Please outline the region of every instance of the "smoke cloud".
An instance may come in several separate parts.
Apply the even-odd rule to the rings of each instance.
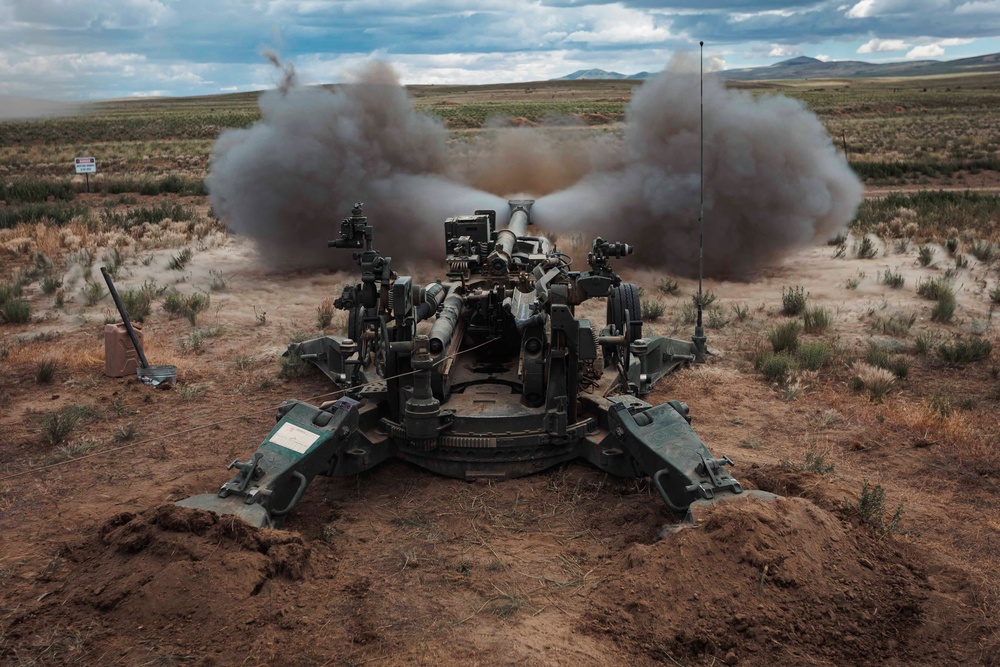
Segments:
[[[482,208],[506,209],[504,200],[448,179],[447,132],[439,121],[415,111],[409,97],[388,65],[375,62],[362,71],[356,83],[333,91],[296,85],[294,69],[270,55],[266,56],[283,71],[283,81],[277,90],[265,92],[260,98],[261,120],[247,129],[226,130],[214,146],[207,185],[214,210],[233,232],[254,238],[262,255],[273,267],[296,268],[315,266],[347,268],[354,264],[349,252],[329,250],[326,241],[338,237],[340,220],[348,214],[355,202],[366,202],[365,211],[376,228],[375,247],[385,256],[395,256],[402,262],[443,254],[442,222],[448,216],[466,214]]]
[[[448,157],[447,131],[437,119],[416,112],[408,95],[387,64],[368,65],[354,85],[331,90],[298,86],[293,68],[271,54],[267,56],[284,73],[281,86],[260,96],[262,120],[250,128],[224,131],[214,148],[208,184],[212,206],[232,231],[252,237],[272,267],[351,266],[350,252],[328,250],[326,240],[337,237],[340,221],[359,200],[376,227],[376,248],[399,261],[443,258],[442,222],[446,217],[494,208],[502,220],[508,213],[506,196],[540,196],[532,210],[532,223],[549,232],[581,232],[634,244],[637,253],[631,261],[681,275],[696,276],[698,264],[700,178],[699,72],[696,62],[676,57],[664,73],[640,86],[627,109],[624,140],[614,145],[573,128],[491,128],[473,155]],[[799,102],[779,96],[758,97],[728,89],[713,76],[704,81],[705,233],[705,275],[742,278],[792,252],[845,228],[862,198],[862,185],[835,148],[820,121]]]
[[[729,90],[713,76],[704,85],[705,181],[704,222],[705,275],[743,278],[791,252],[847,227],[862,199],[863,186],[834,146],[819,120],[799,102],[782,96],[755,97],[743,91]],[[665,72],[637,90],[627,111],[624,143],[620,156],[597,165],[575,185],[539,199],[531,212],[535,224],[552,231],[583,231],[635,244],[637,261],[677,274],[695,276],[698,268],[700,178],[699,73],[697,63],[677,56]]]

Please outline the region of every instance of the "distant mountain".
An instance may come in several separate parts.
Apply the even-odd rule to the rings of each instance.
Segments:
[[[822,78],[894,77],[920,76],[948,74],[966,74],[986,72],[1000,72],[1000,54],[985,55],[948,61],[923,60],[888,63],[871,63],[860,61],[824,61],[804,56],[782,61],[766,67],[726,70],[715,73],[722,78],[729,80],[760,80]]]
[[[636,74],[628,75],[615,72],[609,72],[602,69],[590,69],[586,70],[580,70],[554,80],[580,80],[584,79],[591,80],[623,80],[646,79],[651,75],[647,72],[641,72]]]
[[[764,80],[820,78],[899,77],[950,74],[967,74],[987,72],[1000,72],[1000,53],[948,61],[920,60],[889,63],[870,63],[862,61],[822,61],[813,57],[802,56],[779,62],[769,66],[752,68],[723,70],[714,74],[728,80]],[[578,71],[554,80],[578,80],[585,79],[608,80],[640,80],[650,78],[653,74],[642,72],[630,75],[596,69]]]

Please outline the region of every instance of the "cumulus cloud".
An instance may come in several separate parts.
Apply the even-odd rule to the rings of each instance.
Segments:
[[[955,13],[960,14],[985,15],[996,15],[1000,14],[1000,0],[978,0],[976,1],[963,3],[956,8]]]
[[[930,44],[917,46],[907,52],[905,57],[908,59],[925,59],[943,56],[945,52],[943,48],[938,43],[934,43]]]
[[[842,57],[838,44],[869,42],[874,34],[884,43],[880,50],[874,43],[861,53],[880,53],[896,40],[910,49],[935,43],[946,49],[946,39],[995,38],[1000,32],[1000,0],[848,0],[843,4],[829,0],[682,0],[665,3],[648,0],[488,0],[472,4],[455,0],[215,0],[209,13],[200,0],[0,0],[0,58],[11,64],[73,54],[134,54],[146,59],[118,76],[101,67],[78,66],[71,82],[57,65],[32,75],[0,76],[0,90],[22,95],[70,98],[123,96],[134,90],[164,90],[173,95],[215,93],[222,86],[246,90],[267,79],[253,63],[261,43],[274,43],[273,26],[281,26],[286,51],[294,55],[302,73],[315,83],[335,83],[342,69],[369,59],[390,56],[406,83],[478,83],[556,78],[578,69],[600,68],[624,72],[659,70],[674,52],[692,47],[702,35],[734,55],[729,66],[756,64],[767,58],[788,58],[804,52],[795,42]],[[141,85],[129,80],[148,76],[157,78]]]
[[[776,57],[785,58],[801,56],[803,52],[801,48],[787,45],[772,44],[768,52],[768,57]]]
[[[172,14],[172,10],[160,0],[89,0],[82,2],[75,0],[11,0],[11,19],[24,23],[80,29],[105,29],[109,30],[124,29],[147,28],[157,25]]]
[[[857,49],[857,53],[862,54],[884,52],[901,51],[905,50],[911,46],[909,43],[903,40],[893,39],[881,40],[883,39],[874,38],[862,45]]]

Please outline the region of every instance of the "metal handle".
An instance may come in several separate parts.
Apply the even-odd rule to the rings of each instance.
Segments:
[[[294,495],[286,507],[281,510],[272,510],[269,512],[272,517],[282,517],[290,513],[293,508],[297,505],[308,485],[308,481],[304,475],[297,471],[292,471],[291,475],[299,481],[299,485]]]

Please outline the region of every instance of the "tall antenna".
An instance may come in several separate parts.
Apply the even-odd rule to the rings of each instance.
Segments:
[[[699,271],[697,317],[695,333],[692,339],[696,352],[696,361],[701,362],[706,361],[707,351],[707,338],[704,331],[703,322],[703,259],[704,237],[704,68],[703,63],[704,41],[700,41],[700,158],[700,191],[699,214]]]

